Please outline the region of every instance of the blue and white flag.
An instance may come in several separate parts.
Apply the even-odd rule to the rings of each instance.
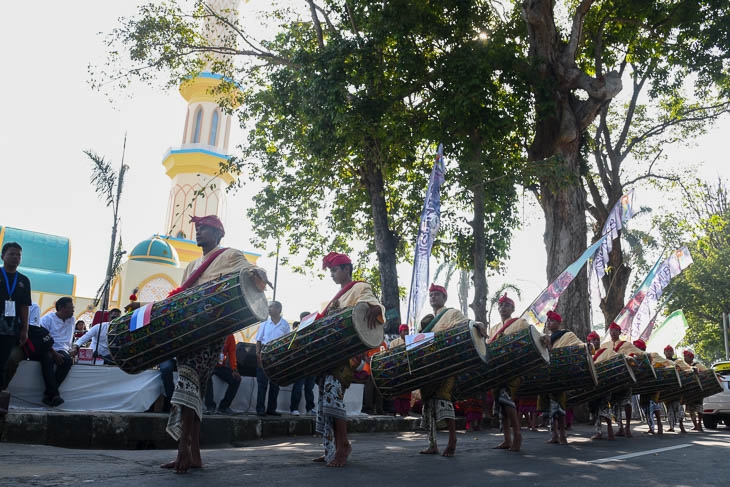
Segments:
[[[445,165],[443,159],[443,147],[440,143],[430,178],[420,221],[418,235],[415,248],[407,318],[407,323],[412,334],[415,330],[415,324],[428,293],[429,275],[429,264],[433,243],[440,226],[440,188],[445,179]]]
[[[593,256],[590,273],[590,289],[591,295],[600,299],[605,297],[605,292],[600,284],[602,277],[605,276],[609,263],[609,254],[612,249],[614,240],[619,236],[619,232],[623,226],[634,214],[634,190],[632,190],[622,196],[616,203],[609,214],[602,231],[603,235],[609,234],[607,238]]]

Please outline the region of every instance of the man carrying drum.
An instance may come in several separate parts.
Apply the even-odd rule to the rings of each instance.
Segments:
[[[346,409],[344,398],[345,392],[354,379],[354,371],[361,366],[362,358],[358,356],[336,366],[324,374],[320,381],[316,426],[316,431],[322,434],[325,454],[313,461],[323,462],[332,467],[343,467],[352,449],[347,437]],[[349,256],[331,251],[323,260],[323,269],[329,269],[333,281],[341,286],[339,291],[317,318],[326,316],[363,302],[368,304],[367,321],[371,329],[384,323],[385,310],[373,293],[370,285],[364,282],[352,280],[353,266]]]
[[[667,418],[669,426],[668,431],[671,432],[675,431],[674,427],[678,422],[681,433],[686,433],[686,431],[683,423],[684,413],[680,398],[669,401],[663,401],[667,411]],[[674,349],[671,345],[667,345],[664,349],[665,358],[669,361],[673,362],[679,370],[689,370],[692,368],[684,361],[675,357]]]
[[[183,474],[191,468],[202,468],[202,462],[199,441],[205,391],[208,380],[218,362],[226,337],[222,337],[218,340],[189,354],[177,356],[178,379],[171,400],[172,406],[166,430],[178,443],[177,459],[161,466]],[[225,274],[247,269],[260,291],[264,290],[268,281],[264,270],[249,263],[241,251],[231,248],[223,248],[218,245],[225,234],[223,224],[216,215],[201,217],[194,217],[190,220],[195,224],[197,245],[203,249],[203,256],[188,264],[183,275],[181,286],[170,293],[172,295],[194,286],[209,282]],[[140,307],[139,302],[134,302],[127,306],[127,310]]]
[[[495,447],[495,449],[507,449],[515,452],[520,450],[522,441],[521,428],[516,406],[517,390],[520,384],[520,378],[516,377],[508,383],[501,386],[493,392],[495,404],[499,406],[503,423],[504,441]],[[515,309],[515,302],[505,294],[498,301],[498,311],[502,320],[497,329],[489,339],[490,344],[501,337],[519,332],[529,327],[529,323],[524,318],[512,318],[511,316]]]
[[[690,417],[693,424],[692,431],[703,431],[702,420],[703,402],[701,398],[699,401],[690,402],[685,404],[686,412],[690,414]],[[698,372],[708,371],[706,367],[699,363],[694,361],[694,353],[686,348],[683,352],[684,361],[691,367],[695,367]]]
[[[428,430],[429,447],[419,452],[423,454],[439,454],[436,437],[438,425],[445,422],[449,433],[448,445],[441,455],[451,457],[455,454],[456,441],[455,414],[452,393],[455,383],[455,377],[449,377],[442,382],[422,388],[420,392],[423,402],[422,427]],[[427,315],[421,322],[421,333],[433,333],[448,330],[469,320],[459,310],[445,307],[447,292],[443,286],[432,284],[429,290],[429,300],[433,310],[433,315]],[[486,336],[486,330],[483,324],[476,323],[483,336]]]
[[[548,443],[557,444],[567,444],[567,440],[565,432],[566,425],[567,391],[543,394],[538,397],[538,410],[548,413],[552,428],[552,436]],[[556,312],[549,310],[547,314],[546,329],[551,333],[545,337],[547,347],[551,350],[571,346],[581,346],[585,344],[572,332],[562,327],[562,317]]]
[[[624,436],[631,439],[630,421],[632,413],[631,396],[631,389],[629,388],[616,392],[611,395],[611,403],[619,428],[615,436]],[[593,360],[595,363],[599,363],[621,353],[627,357],[633,354],[641,354],[643,352],[630,342],[619,339],[621,332],[620,326],[613,321],[609,327],[609,333],[611,340],[607,352],[602,354]],[[625,427],[621,419],[622,407],[626,418]]]
[[[605,420],[607,424],[608,440],[615,440],[612,424],[610,406],[610,394],[607,394],[589,403],[589,407],[594,417],[596,429],[596,433],[591,438],[591,440],[599,440],[603,439],[602,428],[602,420]],[[599,357],[609,354],[610,348],[606,345],[602,347],[600,343],[600,336],[595,331],[591,331],[586,339],[593,354],[593,362],[597,362]]]

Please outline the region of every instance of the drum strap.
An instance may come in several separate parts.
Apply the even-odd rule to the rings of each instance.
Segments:
[[[511,324],[515,322],[519,318],[510,318],[504,322],[504,325],[490,338],[489,343],[491,343],[495,341]]]
[[[618,351],[624,343],[626,343],[625,341],[619,340],[619,342],[618,340],[614,346],[614,352],[618,352]]]
[[[426,333],[431,332],[431,331],[438,322],[443,315],[449,310],[452,308],[446,308],[446,307],[432,319],[430,323],[428,323],[425,327],[421,329],[421,333]]]
[[[204,261],[201,264],[179,287],[172,290],[167,297],[170,297],[183,291],[193,286],[200,277],[220,254],[221,254],[228,248],[218,248],[210,254],[208,258]]]
[[[339,298],[352,288],[356,284],[365,281],[352,281],[341,288],[338,292],[321,313],[320,312],[316,319],[326,316],[331,306],[339,300]]]
[[[550,338],[551,346],[565,334],[569,331],[567,330],[558,330],[550,335]]]

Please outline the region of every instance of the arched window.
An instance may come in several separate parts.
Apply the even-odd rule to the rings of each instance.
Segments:
[[[219,113],[217,109],[213,113],[209,140],[209,144],[212,146],[216,145],[217,138],[217,134],[219,122]]]
[[[192,143],[200,143],[200,136],[202,121],[202,107],[198,107],[196,110],[194,120],[194,127],[193,134]]]

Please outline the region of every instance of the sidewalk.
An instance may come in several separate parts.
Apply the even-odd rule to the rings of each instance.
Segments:
[[[111,449],[145,449],[176,448],[176,444],[165,431],[168,415],[160,413],[109,413],[91,412],[77,413],[50,411],[26,411],[13,409],[4,418],[0,418],[0,441],[14,443],[37,444],[70,448]],[[314,436],[315,416],[302,416],[260,417],[253,415],[238,415],[232,416],[212,415],[202,418],[201,445],[208,448],[235,446],[239,443],[256,439],[266,439],[276,437]],[[406,417],[357,415],[348,419],[348,431],[353,433],[418,431],[420,417],[412,416]],[[457,418],[457,429],[465,428],[464,418]]]

